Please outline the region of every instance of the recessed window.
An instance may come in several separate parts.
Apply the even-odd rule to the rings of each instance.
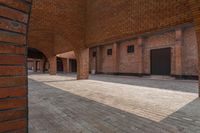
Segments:
[[[95,50],[92,54],[93,57],[96,57],[96,52]]]
[[[127,48],[127,53],[134,53],[134,45],[129,45]]]
[[[107,49],[107,55],[112,55],[112,49]]]

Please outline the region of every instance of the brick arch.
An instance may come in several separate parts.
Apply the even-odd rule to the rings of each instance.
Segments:
[[[28,132],[28,124],[27,81],[26,67],[27,37],[31,4],[31,0],[1,0],[0,5],[0,58],[0,112],[0,132],[16,132],[23,133]],[[54,54],[61,51],[66,51],[71,50],[64,46],[69,45],[75,52],[78,62],[79,72],[78,79],[88,78],[87,66],[88,68],[87,58],[85,58],[89,50],[85,46],[85,14],[78,14],[73,17],[74,13],[85,12],[85,5],[84,0],[74,0],[59,2],[59,0],[34,0],[35,2],[33,14],[33,19],[30,24],[30,36],[32,39],[31,43],[48,47],[53,47],[50,51]],[[200,0],[188,0],[193,14],[193,19],[195,23],[196,33],[200,51]],[[63,6],[70,6],[69,9],[73,9],[72,18],[71,20],[62,21],[65,14],[58,12],[59,8],[63,10]],[[103,41],[108,38],[104,36],[101,38],[96,34],[89,34],[87,42],[89,48],[89,44]],[[104,35],[105,29],[98,28],[97,20],[93,21],[89,21],[88,25],[93,26],[88,29],[88,33],[93,33],[97,29],[101,30],[99,34]],[[46,12],[42,7],[48,5],[40,2],[50,2],[51,8],[50,12]],[[40,43],[47,33],[48,34],[53,36],[56,32],[56,38],[45,39]],[[102,21],[102,27],[108,27],[108,31],[112,31],[112,29],[110,30],[108,25]],[[51,22],[51,16],[55,16],[58,15],[58,18],[53,18],[58,21]],[[93,14],[90,19],[103,15],[98,13],[96,13],[100,15]],[[43,30],[39,25],[44,23],[45,21],[47,25],[43,25]],[[128,23],[121,26],[125,26],[133,24],[128,21]],[[64,41],[69,41],[67,44],[59,42]],[[109,32],[111,40],[113,34]],[[120,36],[118,30],[115,34]],[[36,41],[40,35],[43,37]],[[54,44],[59,46],[54,49]],[[67,30],[63,30],[63,26],[66,27]],[[52,14],[53,9],[57,11]],[[121,25],[115,23],[116,27]],[[123,33],[129,33],[131,32],[123,31]],[[78,18],[80,23],[76,23]],[[43,14],[39,13],[43,10]],[[96,5],[100,6],[94,3],[94,7]],[[118,20],[114,19],[116,23]],[[115,30],[117,28],[111,27]],[[96,25],[96,28],[92,27]],[[51,30],[47,29],[51,27]],[[200,53],[199,55],[199,61],[200,59]],[[69,11],[66,10],[65,13]],[[42,32],[42,34],[38,33]]]
[[[40,34],[42,36],[37,36],[33,38],[36,40],[30,40],[29,38],[31,37],[29,32],[28,37],[28,43],[29,47],[34,48],[42,52],[47,57],[52,57],[50,56],[54,55],[54,49],[53,45],[52,40],[48,39],[50,40],[44,39],[47,38],[53,38],[51,37],[43,36]],[[46,34],[48,34],[47,32]],[[38,40],[40,41],[37,41]]]
[[[47,57],[47,54],[46,54],[42,51],[38,49],[30,47],[28,47],[28,52],[27,56],[28,58],[32,58],[33,57],[34,58],[47,59],[48,55]]]
[[[29,38],[28,39],[30,46],[33,47],[41,49],[49,49],[49,51],[52,56],[61,53],[67,52],[76,49],[85,45],[85,40],[84,42],[85,36],[85,13],[86,7],[85,0],[72,0],[74,1],[66,0],[33,0],[32,8],[32,12],[30,22]]]
[[[86,7],[86,0],[49,0],[33,0],[32,7],[32,12],[30,20],[30,26],[28,38],[29,44],[31,47],[36,48],[46,53],[50,64],[50,72],[51,76],[56,74],[56,55],[62,53],[74,50],[82,52],[83,49],[86,49],[85,42],[85,23],[86,19],[85,15]],[[77,72],[80,76],[79,72],[82,72],[82,70]],[[82,67],[78,67],[79,69],[84,68]],[[82,62],[78,63],[82,65]],[[89,55],[89,51],[87,54]],[[76,78],[79,79],[81,78]]]
[[[1,20],[0,27],[0,100],[1,98],[0,105],[0,132],[15,132],[24,133],[28,132],[28,107],[27,86],[28,88],[27,80],[26,65],[27,43],[27,36],[29,21],[30,12],[31,4],[31,0],[0,0],[0,22]]]

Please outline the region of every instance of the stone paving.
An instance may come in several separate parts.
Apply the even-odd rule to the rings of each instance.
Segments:
[[[198,87],[198,82],[190,80],[156,79],[143,78],[124,76],[100,75],[92,75],[89,80],[83,80],[77,81],[74,74],[52,76],[45,74],[31,74],[29,77],[29,132],[32,133],[200,133],[200,100],[197,93]]]

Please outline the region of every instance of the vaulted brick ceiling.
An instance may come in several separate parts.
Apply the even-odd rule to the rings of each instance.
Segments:
[[[80,45],[84,46],[84,40],[85,34],[84,36],[85,26],[85,1],[83,0],[33,0],[32,12],[31,17],[30,23],[29,38],[29,46],[32,47],[37,48],[44,52],[45,54],[49,56],[56,53],[60,53],[68,51],[79,46]]]
[[[33,0],[32,14],[31,17],[29,35],[29,46],[35,48],[39,49],[49,56],[51,55],[69,51],[75,49],[94,46],[106,42],[112,41],[117,39],[131,36],[141,34],[141,33],[153,31],[174,26],[181,24],[193,22],[192,15],[187,0],[119,0]]]

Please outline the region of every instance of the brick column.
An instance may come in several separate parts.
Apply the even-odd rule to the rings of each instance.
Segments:
[[[100,73],[101,71],[101,55],[102,57],[101,52],[101,46],[98,46],[96,49],[96,73]]]
[[[199,98],[200,96],[200,0],[188,0],[188,2],[190,5],[191,10],[192,12],[195,25],[196,34],[198,47],[198,56],[199,68],[198,66],[199,70],[199,75],[198,73],[199,77]]]
[[[52,75],[56,75],[57,71],[57,57],[55,56],[53,56],[49,58],[49,65],[50,63],[49,74]]]
[[[9,132],[18,132],[23,133],[28,132],[28,117],[27,86],[28,88],[27,79],[27,75],[26,71],[27,67],[26,57],[27,49],[26,50],[27,44],[27,27],[29,18],[29,14],[31,3],[27,1],[23,0],[1,0],[0,11],[0,17],[1,15],[0,22],[0,100],[0,133]]]
[[[45,68],[44,64],[45,66],[45,62],[42,58],[42,60],[40,60],[40,72],[43,73],[44,73],[44,66]]]
[[[63,72],[65,73],[69,73],[70,72],[69,67],[69,59],[65,58],[62,58],[63,66]]]
[[[178,78],[179,77],[182,75],[182,51],[183,39],[183,35],[182,30],[180,27],[178,30],[177,28],[175,32],[176,36],[176,40],[174,48],[175,60],[175,65],[174,63],[175,67],[175,74]]]
[[[87,49],[77,50],[76,49],[75,53],[77,61],[77,78],[78,80],[83,79],[88,79],[89,77],[89,48],[85,48]]]
[[[33,72],[37,72],[37,62],[34,58],[33,65]]]
[[[137,57],[138,55],[138,74],[141,75],[143,74],[143,65],[144,51],[143,52],[144,48],[143,49],[144,45],[144,41],[142,37],[139,37],[137,40],[137,44],[136,48],[137,47],[135,52],[136,52]]]
[[[119,71],[119,45],[116,43],[114,43],[112,48],[112,52],[113,66],[113,73],[117,74]]]

